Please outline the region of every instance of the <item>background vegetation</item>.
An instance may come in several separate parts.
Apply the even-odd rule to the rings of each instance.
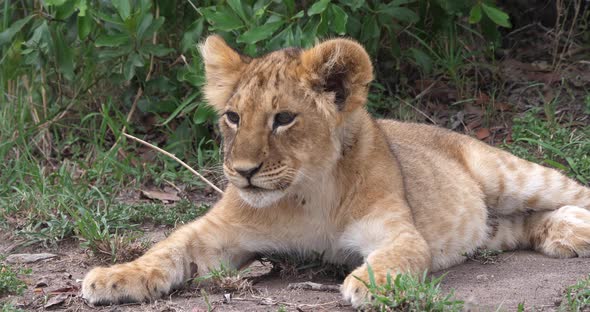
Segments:
[[[218,33],[239,51],[252,56],[289,46],[309,47],[321,39],[339,36],[354,37],[366,47],[375,62],[376,77],[367,108],[376,116],[431,123],[460,131],[509,150],[522,157],[554,167],[586,184],[590,183],[590,9],[585,1],[401,0],[386,1],[368,0],[226,0],[3,0],[0,9],[0,230],[20,247],[40,244],[48,247],[69,239],[109,261],[122,261],[140,253],[146,245],[136,242],[146,224],[173,227],[202,215],[215,200],[214,192],[173,162],[124,138],[121,133],[128,132],[154,143],[179,156],[221,186],[224,182],[220,169],[220,139],[215,127],[216,115],[202,100],[203,70],[197,45],[207,34]],[[441,306],[456,304],[448,297],[438,296],[438,280],[428,283],[401,278],[381,287],[372,284],[376,310],[399,303],[389,290],[394,286],[408,293],[441,299]],[[2,264],[0,268],[0,294],[23,292],[24,284],[17,278],[28,273]],[[569,307],[587,307],[587,281],[582,281],[568,292]],[[156,197],[144,191],[153,189],[164,191]]]
[[[460,131],[508,149],[522,157],[555,167],[586,184],[590,181],[590,66],[588,52],[590,45],[590,10],[584,1],[557,1],[550,6],[537,7],[541,1],[528,0],[526,11],[514,3],[489,0],[390,0],[313,0],[309,1],[239,0],[216,1],[202,0],[3,0],[0,7],[0,226],[23,246],[34,244],[51,245],[72,237],[83,246],[114,261],[126,258],[141,223],[172,225],[189,221],[204,212],[215,198],[206,187],[173,162],[121,137],[124,131],[149,140],[182,158],[221,186],[219,136],[215,128],[216,116],[202,99],[203,69],[196,45],[210,33],[220,34],[239,51],[252,56],[289,46],[309,47],[323,38],[349,35],[365,45],[375,62],[376,76],[367,108],[377,116],[433,123]],[[146,188],[170,189],[182,199],[162,212],[162,205],[140,198]],[[539,32],[541,44],[523,45]],[[15,291],[20,285],[7,279],[8,290]]]
[[[408,93],[407,82],[425,75],[442,75],[464,88],[463,75],[476,64],[466,62],[469,54],[492,60],[500,37],[499,27],[511,27],[508,15],[488,1],[394,1],[324,0],[307,2],[291,1],[233,1],[70,0],[19,1],[4,0],[1,7],[0,42],[0,89],[1,93],[0,158],[0,221],[30,243],[53,243],[74,235],[94,251],[115,251],[120,231],[132,229],[139,210],[144,215],[144,208],[120,200],[126,190],[134,190],[146,185],[180,185],[185,192],[203,186],[174,163],[126,141],[121,135],[124,130],[155,142],[219,181],[219,137],[214,126],[216,116],[201,98],[203,69],[196,44],[210,33],[219,33],[239,50],[254,56],[287,46],[312,46],[318,39],[343,35],[354,37],[366,46],[376,62],[377,78],[369,108],[377,114],[412,119],[399,97]],[[463,40],[486,43],[479,49],[470,52]]]

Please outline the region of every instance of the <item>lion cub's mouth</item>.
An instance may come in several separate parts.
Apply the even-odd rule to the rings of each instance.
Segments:
[[[242,190],[250,192],[260,192],[271,191],[271,190],[256,186],[252,184],[250,184],[246,186],[241,188]]]

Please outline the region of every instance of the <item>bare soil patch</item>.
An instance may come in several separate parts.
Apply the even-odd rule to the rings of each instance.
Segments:
[[[86,272],[93,266],[102,265],[96,258],[80,249],[77,241],[67,241],[54,248],[43,249],[26,247],[17,252],[49,252],[57,254],[56,258],[14,266],[32,268],[32,274],[23,277],[28,287],[24,295],[1,298],[0,302],[10,302],[24,310],[33,311],[52,310],[77,311],[207,311],[209,307],[217,311],[276,311],[283,307],[288,311],[355,311],[342,298],[338,292],[295,289],[288,287],[292,283],[312,281],[326,285],[338,285],[343,280],[333,277],[319,276],[283,277],[271,271],[271,267],[257,262],[252,265],[247,276],[253,282],[253,291],[231,295],[229,302],[224,293],[206,291],[206,297],[196,285],[192,285],[156,302],[103,307],[90,307],[78,297],[80,282]],[[493,264],[484,264],[480,261],[470,261],[436,274],[446,274],[442,286],[445,291],[454,290],[456,297],[467,302],[467,307],[473,311],[515,311],[519,303],[524,303],[528,311],[534,307],[536,311],[556,311],[565,288],[590,273],[590,259],[579,258],[567,259],[554,259],[529,251],[503,252]],[[153,229],[144,236],[148,241],[157,241],[164,237],[163,230]],[[0,251],[4,251],[12,243],[4,239],[0,244]]]

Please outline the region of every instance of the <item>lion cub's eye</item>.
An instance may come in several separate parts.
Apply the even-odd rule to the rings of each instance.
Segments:
[[[228,121],[233,124],[238,125],[240,119],[239,115],[235,112],[231,111],[227,111],[225,114],[227,118]]]
[[[275,129],[280,126],[284,126],[289,124],[292,123],[296,116],[296,114],[289,112],[281,112],[276,114],[273,123],[273,129]]]

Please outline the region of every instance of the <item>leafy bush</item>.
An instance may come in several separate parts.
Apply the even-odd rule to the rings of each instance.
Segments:
[[[258,55],[287,46],[310,46],[320,39],[343,35],[355,38],[367,47],[376,62],[378,82],[373,85],[377,92],[370,99],[372,112],[385,112],[399,103],[386,98],[398,89],[401,67],[410,65],[425,72],[436,71],[458,81],[464,68],[460,62],[471,54],[456,38],[458,33],[484,33],[493,43],[498,37],[497,25],[508,26],[507,16],[493,6],[493,1],[407,0],[381,1],[348,0],[284,1],[260,0],[197,1],[186,0],[66,0],[22,1],[4,0],[0,7],[0,120],[0,204],[6,208],[0,211],[0,222],[10,224],[31,241],[47,243],[75,235],[89,242],[106,242],[121,229],[130,227],[129,215],[116,213],[112,200],[121,189],[146,182],[158,185],[167,181],[194,182],[175,168],[177,164],[156,156],[150,159],[132,144],[125,144],[120,132],[125,131],[146,137],[198,168],[210,168],[215,175],[220,158],[219,139],[215,129],[215,113],[202,101],[203,69],[197,45],[209,33],[218,33],[237,49],[251,55]],[[490,45],[482,45],[481,53],[488,52]],[[157,220],[168,224],[174,220]]]
[[[201,100],[200,88],[203,82],[203,71],[196,45],[206,34],[214,32],[222,35],[239,50],[251,55],[257,55],[286,46],[312,46],[317,39],[342,35],[354,37],[364,44],[378,62],[378,69],[384,81],[400,78],[391,75],[392,69],[398,69],[403,58],[411,60],[424,70],[430,71],[442,54],[429,46],[433,40],[439,40],[441,32],[454,37],[458,23],[469,29],[467,22],[481,25],[481,31],[491,39],[498,39],[497,25],[509,27],[508,16],[488,1],[409,0],[381,1],[346,0],[317,0],[305,6],[295,0],[281,1],[258,0],[200,1],[198,7],[191,1],[137,0],[47,0],[42,2],[8,1],[4,2],[0,47],[3,52],[0,84],[4,94],[16,95],[18,86],[27,89],[33,103],[43,107],[36,125],[53,119],[66,111],[86,112],[101,109],[90,103],[116,102],[115,107],[120,111],[130,110],[137,90],[141,88],[144,95],[136,102],[141,112],[164,116],[157,123],[165,132],[170,126],[169,149],[183,156],[193,156],[196,150],[216,150],[216,142],[210,141],[214,114]],[[101,96],[103,90],[109,90],[110,96]],[[120,130],[109,129],[118,138]],[[121,114],[118,123],[126,122]]]

